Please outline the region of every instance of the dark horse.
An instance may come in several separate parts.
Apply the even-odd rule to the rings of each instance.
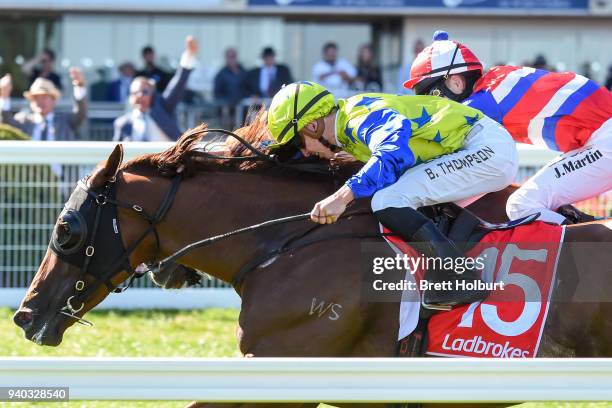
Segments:
[[[315,202],[329,195],[337,187],[329,175],[307,173],[266,163],[234,162],[218,159],[196,160],[192,150],[203,134],[204,127],[186,133],[171,149],[159,154],[143,156],[122,164],[122,146],[117,146],[106,162],[99,165],[81,187],[76,189],[71,200],[93,202],[92,198],[77,196],[87,190],[111,216],[91,217],[87,214],[78,222],[78,214],[62,212],[56,226],[59,243],[73,252],[59,257],[57,250],[48,250],[14,318],[15,323],[24,330],[26,338],[43,345],[58,346],[66,329],[105,298],[111,290],[129,278],[133,266],[165,257],[194,241],[265,221],[308,211]],[[282,223],[233,236],[189,253],[180,259],[181,264],[206,272],[226,282],[234,282],[245,265],[252,265],[236,287],[242,299],[238,333],[239,347],[244,356],[369,357],[396,357],[399,302],[367,302],[362,299],[361,246],[363,242],[382,243],[377,220],[371,215],[344,217],[334,225],[316,228],[307,220]],[[612,356],[612,302],[573,303],[565,302],[551,306],[538,356]],[[591,280],[609,291],[612,286],[612,273],[600,266],[612,264],[612,253],[600,252],[590,264],[598,267],[573,268],[562,261],[554,292],[576,289],[576,282]],[[612,221],[568,226],[564,242],[612,242]],[[255,144],[267,137],[264,121],[259,120],[237,132]],[[314,299],[336,305],[337,319],[310,313]],[[241,144],[227,142],[227,152],[232,155],[249,155]],[[99,239],[88,244],[77,233],[91,234],[99,220]],[[265,256],[289,242],[297,248],[269,258]],[[332,240],[323,240],[298,248],[301,241],[333,236],[342,236]],[[86,251],[91,255],[90,271],[84,275],[82,264]],[[358,201],[350,211],[368,211],[370,203]],[[178,186],[178,192],[170,206],[167,201],[167,192]],[[356,239],[347,236],[356,232],[370,233],[370,238]],[[390,248],[380,245],[380,256],[395,256]],[[480,206],[486,208],[482,200],[493,202],[496,197],[480,199]],[[111,222],[113,210],[118,212],[118,218]],[[119,247],[113,244],[114,235],[118,235]],[[176,183],[177,174],[183,175],[180,184]],[[99,265],[106,265],[107,269],[100,272]],[[288,404],[295,407],[315,405]],[[122,252],[131,252],[122,260]],[[118,261],[109,264],[104,258]]]

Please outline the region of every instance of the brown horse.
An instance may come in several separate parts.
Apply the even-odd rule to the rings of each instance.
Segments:
[[[205,129],[199,128],[185,134],[174,147],[160,154],[143,156],[122,165],[122,146],[117,146],[106,162],[101,164],[71,198],[78,202],[78,191],[87,190],[92,197],[80,198],[93,205],[96,200],[105,211],[111,211],[111,218],[100,217],[100,239],[87,241],[76,234],[85,222],[91,235],[95,220],[87,215],[79,222],[76,214],[61,213],[56,228],[59,244],[73,252],[69,255],[58,255],[57,249],[49,249],[14,318],[15,323],[24,330],[26,338],[43,345],[59,346],[67,328],[106,297],[112,289],[129,279],[131,267],[168,256],[191,242],[269,220],[307,212],[313,203],[335,191],[335,180],[327,175],[308,173],[264,162],[259,164],[248,161],[238,164],[224,160],[196,160],[192,151]],[[396,357],[399,302],[366,302],[362,297],[361,246],[364,242],[383,243],[380,237],[353,239],[347,236],[356,232],[375,234],[380,230],[373,215],[347,217],[332,225],[316,228],[307,220],[283,223],[237,235],[191,252],[181,258],[180,263],[206,272],[226,282],[234,282],[245,265],[252,265],[236,287],[242,299],[238,333],[239,347],[244,356],[299,356]],[[612,356],[612,303],[599,302],[583,303],[564,302],[551,306],[538,356]],[[577,281],[591,281],[608,290],[612,287],[612,274],[600,266],[611,264],[612,254],[600,251],[590,264],[598,267],[574,268],[562,261],[554,292],[573,291]],[[565,242],[612,242],[612,221],[567,227]],[[266,138],[262,120],[239,132],[254,144]],[[314,301],[337,306],[332,308],[334,315],[310,313]],[[168,210],[167,197],[175,183],[177,173],[183,175],[175,198]],[[80,255],[86,260],[85,251],[91,255],[90,272],[69,257]],[[240,144],[227,143],[230,155],[249,154]],[[109,270],[96,270],[96,256],[104,266],[104,258],[117,260]],[[127,262],[123,262],[121,249],[112,248],[113,234],[118,235]],[[353,211],[369,211],[369,202],[356,202]],[[395,256],[390,248],[379,244],[379,256]],[[284,246],[289,249],[271,258],[264,256]],[[308,239],[316,242],[302,248],[298,244]],[[572,254],[570,249],[562,251],[569,261]],[[113,219],[112,210],[116,209],[118,216]]]

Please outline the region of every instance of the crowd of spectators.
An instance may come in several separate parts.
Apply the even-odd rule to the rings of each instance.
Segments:
[[[114,120],[113,139],[117,141],[175,141],[183,132],[177,120],[176,110],[178,103],[194,101],[193,92],[202,87],[196,83],[204,81],[197,59],[198,45],[194,37],[188,36],[178,67],[173,74],[158,66],[154,47],[146,46],[141,50],[142,69],[138,70],[134,63],[126,61],[118,65],[118,77],[108,80],[107,70],[98,70],[99,80],[88,88],[83,73],[78,67],[70,67],[69,72],[72,88],[68,91],[55,69],[56,54],[50,49],[44,49],[40,55],[25,62],[21,67],[29,88],[23,95],[29,105],[29,111],[12,114],[11,107],[12,78],[7,74],[0,79],[0,104],[2,122],[18,128],[35,140],[76,140],[81,125],[87,118],[87,100],[112,102],[126,106],[126,112]],[[236,48],[230,47],[224,53],[224,66],[214,75],[212,93],[223,127],[231,128],[243,119],[244,105],[262,104],[270,99],[282,86],[295,80],[289,67],[278,61],[275,50],[268,46],[261,51],[261,65],[247,69],[241,63]],[[343,97],[359,92],[379,92],[387,90],[373,45],[365,44],[359,48],[354,64],[342,57],[337,43],[329,42],[322,47],[320,60],[313,65],[309,78],[296,78],[300,80],[313,80],[328,88],[336,97]],[[408,77],[412,58],[408,58],[398,71],[397,88],[391,91],[409,93],[400,84]],[[56,112],[56,106],[62,92],[72,94],[73,112]],[[553,71],[543,54],[521,64]],[[425,47],[423,40],[416,40],[413,46],[413,57]],[[579,73],[591,77],[592,64],[585,63]],[[605,81],[606,88],[612,89],[612,65]]]
[[[184,98],[189,77],[197,64],[198,43],[193,37],[187,36],[185,43],[185,49],[181,57],[179,67],[174,74],[170,75],[156,65],[154,49],[148,45],[142,52],[144,67],[138,72],[130,62],[122,63],[119,68],[119,78],[110,82],[100,81],[92,85],[90,98],[98,101],[103,100],[127,104],[127,112],[114,120],[114,141],[170,141],[178,139],[182,132],[177,120],[176,107]],[[11,96],[13,85],[12,76],[6,73],[0,80],[0,105],[2,122],[17,128],[37,141],[68,140],[77,140],[80,128],[88,117],[88,92],[85,76],[79,67],[70,67],[69,74],[72,84],[74,107],[71,112],[55,110],[61,97],[61,77],[54,71],[55,55],[52,50],[46,49],[37,57],[25,63],[21,69],[30,79],[29,89],[22,94],[27,101],[30,109],[13,114],[11,107]]]

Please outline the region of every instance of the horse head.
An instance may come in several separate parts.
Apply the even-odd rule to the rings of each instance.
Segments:
[[[198,167],[218,161],[212,153],[205,155],[203,164],[191,159],[191,152],[207,131],[207,127],[202,125],[185,133],[177,143],[167,150],[158,154],[142,155],[122,165],[124,148],[119,144],[105,161],[95,168],[91,175],[79,181],[58,217],[45,255],[14,317],[14,323],[23,329],[26,338],[40,345],[58,346],[62,341],[64,332],[76,322],[91,325],[82,317],[103,300],[120,285],[131,277],[137,276],[134,267],[144,262],[154,263],[165,250],[162,244],[176,244],[164,239],[176,225],[165,225],[161,222],[173,204],[179,185],[183,179],[190,178]],[[172,271],[189,271],[190,275],[179,282],[161,280],[167,287],[181,287],[185,280],[192,284],[199,279],[191,269],[170,265]],[[193,213],[176,209],[174,216],[184,225],[193,225]],[[183,197],[182,205],[191,202]],[[233,150],[242,146],[232,145]],[[199,189],[201,184],[192,182]]]
[[[123,247],[122,237],[118,230],[117,207],[109,204],[114,201],[116,175],[123,158],[123,146],[117,145],[107,160],[98,166],[88,178],[81,180],[71,195],[57,219],[48,249],[34,278],[19,308],[14,316],[14,323],[24,330],[26,338],[41,345],[57,346],[61,343],[65,330],[76,322],[88,323],[81,317],[98,304],[118,285],[130,276],[125,267],[129,262],[121,262],[115,266],[111,265],[117,247]],[[107,268],[114,268],[113,272]]]

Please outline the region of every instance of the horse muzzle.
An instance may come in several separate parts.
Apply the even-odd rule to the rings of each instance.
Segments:
[[[33,323],[33,312],[28,308],[21,308],[15,313],[13,317],[13,321],[17,326],[22,328],[26,333]]]
[[[48,321],[36,319],[37,313],[34,311],[26,307],[22,307],[14,314],[13,319],[14,323],[24,331],[25,338],[39,345],[52,346],[57,346],[62,343],[63,335],[59,329],[62,319],[57,318],[57,316],[48,316]]]

